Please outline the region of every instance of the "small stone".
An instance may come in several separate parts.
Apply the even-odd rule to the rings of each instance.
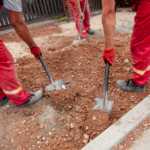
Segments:
[[[41,145],[41,141],[37,141],[37,145]]]
[[[100,59],[102,57],[102,53],[99,53],[98,55],[98,59]]]
[[[42,136],[40,135],[38,135],[37,138],[39,140],[41,140]]]
[[[74,128],[74,124],[72,122],[70,125],[71,128]]]
[[[44,137],[42,137],[42,140],[45,141],[47,139]]]
[[[86,126],[86,130],[90,129],[88,128],[90,127]]]
[[[35,119],[34,115],[33,117],[32,115],[32,121],[36,120]]]
[[[22,124],[25,124],[26,122],[26,120],[22,121]]]
[[[144,124],[144,127],[149,127],[150,125],[150,124]]]
[[[87,141],[89,139],[89,135],[85,134],[84,133],[84,137]]]
[[[48,141],[47,142],[46,140],[45,145],[48,145]]]
[[[73,107],[69,105],[68,108],[72,109],[71,108]]]
[[[26,116],[32,116],[34,113],[35,112],[31,109],[29,109],[25,111],[24,114]]]
[[[23,133],[20,131],[19,134],[20,135]]]
[[[69,142],[73,139],[70,137],[68,137],[67,140]]]
[[[1,147],[3,148],[4,146],[2,143]]]
[[[130,71],[130,68],[125,68],[126,71]]]
[[[71,122],[72,117],[69,115],[66,117],[67,122]]]
[[[74,133],[72,131],[70,134],[71,137],[74,137]]]
[[[88,140],[83,140],[83,143],[86,144],[88,143]]]
[[[93,115],[92,120],[96,120],[96,117],[94,116]]]
[[[49,132],[49,136],[53,135],[52,134],[52,132]]]
[[[126,58],[124,61],[124,64],[128,64],[129,62],[128,58],[127,60]]]
[[[14,141],[14,139],[11,139],[12,144]]]
[[[125,107],[123,106],[119,109],[121,110],[125,110]]]
[[[45,126],[45,124],[43,123],[40,124],[40,129],[43,129]]]

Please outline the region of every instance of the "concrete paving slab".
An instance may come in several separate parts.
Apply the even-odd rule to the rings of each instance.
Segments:
[[[84,147],[83,146],[82,150],[111,150],[115,145],[119,144],[126,135],[131,131],[145,118],[150,115],[150,95],[149,95],[142,101],[127,113],[124,116],[98,136],[88,144]]]

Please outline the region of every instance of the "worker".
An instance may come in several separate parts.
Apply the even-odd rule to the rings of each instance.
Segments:
[[[116,83],[117,88],[121,89],[119,90],[134,92],[134,91],[143,92],[147,89],[146,88],[145,86],[150,76],[150,27],[149,29],[150,23],[150,0],[129,0],[132,4],[132,8],[135,12],[136,10],[135,22],[131,42],[131,51],[133,62],[133,70],[134,72],[131,78],[132,79],[126,80],[128,81],[118,80]],[[115,0],[102,0],[103,8],[102,17],[102,21],[104,30],[105,40],[105,46],[104,50],[103,55],[104,60],[106,60],[112,65],[114,59],[115,53],[113,49],[114,44],[113,43],[115,28],[116,19],[115,14]]]
[[[14,104],[15,104],[17,108],[21,108],[37,102],[43,97],[43,91],[39,90],[30,94],[25,90],[22,87],[18,79],[14,63],[12,56],[6,47],[1,39],[0,40],[0,107],[4,106],[7,102],[9,98]],[[30,48],[32,54],[38,59],[40,58],[41,52],[40,48],[38,47],[32,38],[27,27],[27,26],[22,17],[22,5],[21,0],[0,0],[0,9],[4,5],[5,8],[9,10],[9,11],[11,22],[16,32]]]
[[[69,0],[70,5],[71,4],[74,14],[75,21],[77,32],[78,30],[78,34],[80,32],[81,20],[81,18],[84,18],[83,23],[82,29],[81,36],[82,39],[86,39],[87,36],[86,35],[87,32],[88,34],[92,35],[96,32],[90,28],[90,17],[89,4],[88,0],[86,0],[85,11],[83,15],[82,11],[83,13],[84,1],[85,0]]]

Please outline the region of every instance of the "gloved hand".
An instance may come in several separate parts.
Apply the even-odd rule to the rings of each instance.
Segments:
[[[32,54],[33,54],[38,60],[41,54],[42,56],[40,48],[38,46],[34,46],[36,47],[30,48]]]
[[[114,49],[113,51],[113,48],[108,50],[104,49],[103,53],[103,57],[105,63],[106,61],[111,65],[112,65],[114,60],[115,54]]]

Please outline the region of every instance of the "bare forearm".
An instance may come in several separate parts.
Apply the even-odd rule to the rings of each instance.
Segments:
[[[79,0],[76,0],[74,1],[79,15],[80,14],[82,13],[80,4]]]
[[[13,28],[15,29],[15,30],[22,40],[31,48],[36,46],[36,44],[32,38],[30,34],[26,24],[24,23],[20,24],[19,24]]]
[[[16,32],[23,41],[31,48],[36,46],[36,44],[32,38],[27,27],[27,26],[22,17],[22,13],[19,13],[10,11],[10,15],[12,23],[13,26]]]
[[[109,49],[113,48],[114,37],[115,29],[116,22],[115,7],[115,2],[112,1],[111,4],[112,2],[111,6],[110,3],[107,3],[106,0],[103,0],[103,7],[102,20],[104,32],[105,44],[105,49]]]

